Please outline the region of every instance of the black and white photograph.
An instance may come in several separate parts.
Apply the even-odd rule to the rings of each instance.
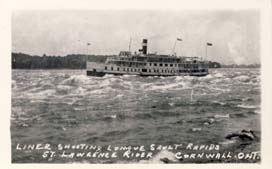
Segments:
[[[262,164],[262,131],[263,100],[262,75],[262,11],[258,9],[187,9],[128,9],[122,9],[16,9],[11,12],[10,22],[11,26],[10,63],[10,116],[9,121],[11,164],[17,164],[218,164]]]

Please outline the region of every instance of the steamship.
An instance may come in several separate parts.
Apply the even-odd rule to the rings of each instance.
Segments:
[[[108,57],[105,63],[100,63],[87,61],[87,76],[103,76],[107,74],[120,75],[129,75],[152,76],[187,76],[185,75],[192,76],[206,76],[208,73],[208,62],[203,60],[198,57],[179,57],[175,55],[160,55],[153,53],[147,53],[147,39],[143,39],[142,44],[142,49],[139,50],[139,53],[132,54],[130,51],[122,51],[116,56],[112,56]]]

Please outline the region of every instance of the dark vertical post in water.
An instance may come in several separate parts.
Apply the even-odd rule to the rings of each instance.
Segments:
[[[147,39],[143,39],[142,44],[142,51],[145,56],[147,53]]]

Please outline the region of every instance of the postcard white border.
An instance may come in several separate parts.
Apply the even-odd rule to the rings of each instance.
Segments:
[[[0,115],[1,134],[0,149],[0,167],[3,168],[91,168],[95,169],[98,168],[157,168],[181,168],[185,169],[190,168],[229,168],[238,169],[245,168],[249,169],[261,168],[266,169],[271,167],[272,157],[271,133],[272,133],[272,77],[270,73],[272,72],[272,60],[271,49],[272,45],[271,41],[272,37],[271,12],[271,0],[0,0],[0,56],[1,60],[0,65],[0,75],[1,79],[0,88]],[[261,146],[262,159],[260,164],[170,164],[172,165],[157,164],[84,164],[11,164],[10,122],[11,104],[11,18],[11,13],[15,10],[71,10],[75,9],[80,10],[119,10],[124,9],[129,10],[134,9],[159,10],[203,10],[228,9],[237,10],[256,9],[261,11],[261,71],[262,77],[261,81],[262,89],[262,110],[261,114],[262,118],[262,135]]]

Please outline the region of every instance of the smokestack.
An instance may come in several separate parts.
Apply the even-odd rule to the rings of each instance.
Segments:
[[[145,56],[147,53],[147,39],[143,39],[142,44],[142,51]]]

